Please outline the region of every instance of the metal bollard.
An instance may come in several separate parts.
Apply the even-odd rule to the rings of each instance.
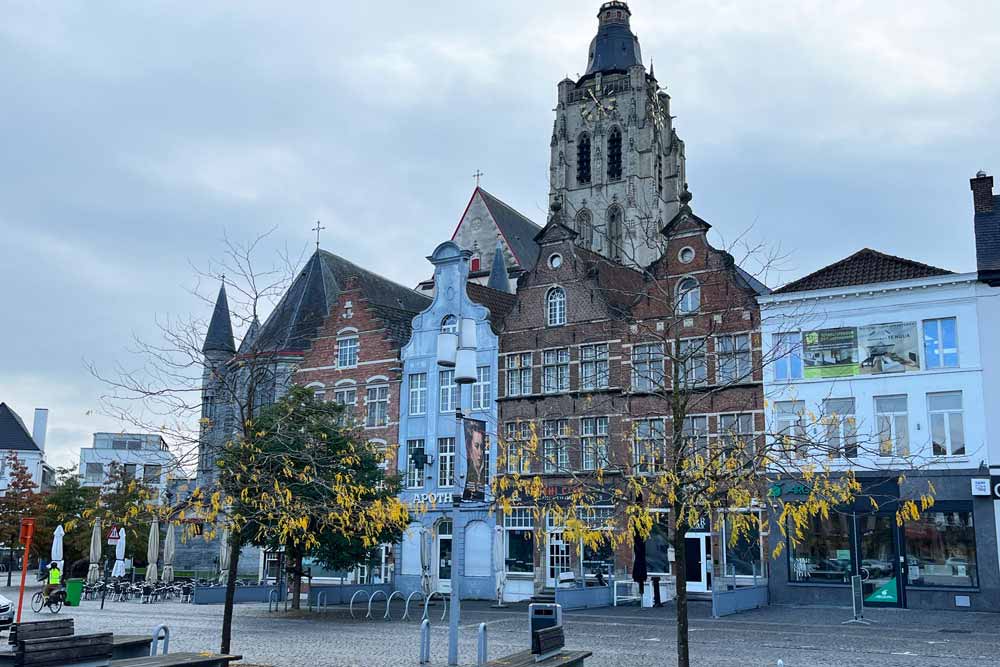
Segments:
[[[163,639],[163,655],[167,655],[169,648],[169,641],[170,633],[169,629],[166,625],[162,624],[155,627],[152,632],[152,641],[150,649],[150,656],[156,656],[160,639]]]
[[[424,619],[421,624],[420,639],[419,664],[429,664],[430,660],[430,623],[429,619]]]
[[[477,667],[484,667],[488,661],[487,640],[487,624],[483,622],[479,624],[478,633]]]
[[[268,609],[269,613],[278,610],[279,601],[278,599],[279,595],[277,589],[270,589],[268,592]],[[274,605],[272,610],[272,600]]]

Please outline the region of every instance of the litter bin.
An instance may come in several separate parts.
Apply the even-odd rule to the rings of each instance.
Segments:
[[[81,600],[84,581],[85,580],[77,578],[75,579],[68,579],[66,583],[66,606],[79,606]]]

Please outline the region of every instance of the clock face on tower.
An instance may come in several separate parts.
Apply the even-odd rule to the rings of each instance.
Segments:
[[[592,90],[588,90],[588,99],[584,100],[581,106],[580,111],[582,121],[588,125],[592,125],[610,116],[617,108],[617,100],[613,97],[608,98],[606,103],[597,97]]]

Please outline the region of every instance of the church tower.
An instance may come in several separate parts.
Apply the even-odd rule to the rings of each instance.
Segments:
[[[659,86],[651,65],[648,73],[642,62],[639,41],[630,28],[631,13],[625,1],[604,2],[598,13],[598,32],[590,45],[587,72],[576,81],[567,78],[558,84],[558,101],[551,143],[550,174],[550,201],[560,200],[567,222],[578,234],[576,242],[610,259],[638,269],[646,267],[662,255],[664,240],[660,232],[679,210],[685,182],[684,145],[673,129],[669,95]]]

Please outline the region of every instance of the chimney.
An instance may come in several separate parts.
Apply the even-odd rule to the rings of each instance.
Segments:
[[[32,437],[39,449],[44,453],[47,430],[48,408],[36,408],[34,412],[34,417],[32,433]]]
[[[970,186],[973,193],[974,213],[990,213],[993,209],[993,176],[987,176],[986,171],[980,170],[973,179],[970,179]]]

